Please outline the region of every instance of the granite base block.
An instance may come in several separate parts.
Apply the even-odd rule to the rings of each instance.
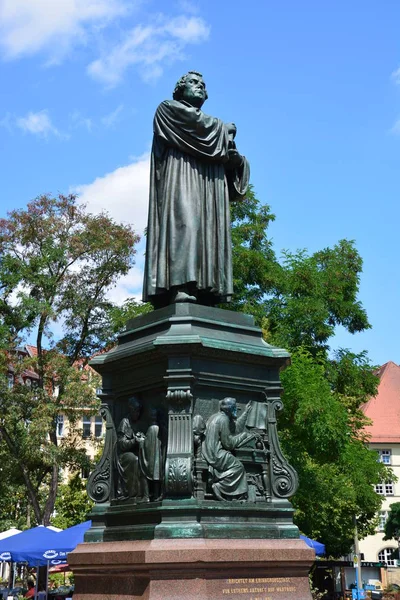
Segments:
[[[301,540],[249,540],[177,539],[138,541],[88,543],[81,544],[69,555],[68,561],[75,575],[75,587],[74,600],[274,600],[311,600],[308,573],[314,559],[314,551]]]

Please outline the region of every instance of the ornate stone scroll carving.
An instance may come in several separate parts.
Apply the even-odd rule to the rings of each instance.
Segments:
[[[271,389],[266,392],[268,403],[268,429],[270,445],[270,476],[272,495],[279,498],[288,498],[294,495],[298,487],[298,477],[296,471],[289,464],[283,455],[281,450],[277,430],[276,413],[283,409],[283,404],[279,396],[280,389]]]
[[[190,390],[181,390],[170,390],[166,393],[170,408],[168,418],[168,436],[167,453],[165,469],[165,496],[170,497],[182,496],[184,497],[191,496],[192,490],[193,446],[192,422],[192,416],[190,408],[187,412],[184,405],[191,405],[192,397]]]
[[[110,501],[114,497],[113,456],[116,439],[116,432],[115,427],[111,413],[107,404],[103,403],[100,409],[100,413],[106,424],[106,429],[104,447],[102,455],[100,460],[88,478],[87,487],[87,493],[92,500],[97,503],[102,503]]]

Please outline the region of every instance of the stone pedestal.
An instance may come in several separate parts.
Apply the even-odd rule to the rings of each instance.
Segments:
[[[81,544],[68,558],[75,575],[75,587],[74,600],[174,600],[311,600],[308,572],[314,558],[314,551],[301,540],[237,540],[178,539],[164,540],[112,542]]]
[[[102,376],[102,413],[106,421],[106,436],[103,456],[88,480],[88,493],[97,504],[91,514],[92,526],[85,536],[85,542],[68,557],[76,579],[75,600],[207,600],[225,598],[232,600],[310,600],[308,572],[315,554],[299,538],[298,528],[293,524],[293,509],[289,500],[297,488],[297,475],[282,453],[278,439],[276,414],[282,409],[279,371],[290,360],[287,351],[267,345],[251,316],[193,304],[175,304],[131,320],[115,349],[94,359],[91,364]],[[155,493],[151,494],[150,481],[148,495],[121,493],[118,429],[126,417],[132,395],[141,405],[141,414],[130,427],[154,440],[148,432],[157,430],[156,439],[161,449],[161,473]],[[232,430],[220,448],[224,456],[230,453],[242,466],[242,483],[247,492],[235,498],[215,494],[214,483],[226,475],[208,463],[202,444],[214,439],[206,423],[219,416],[220,402],[225,397],[235,398],[245,442],[240,445],[229,441],[236,431],[233,417],[228,425]],[[140,464],[141,450],[136,449],[137,455],[132,457]]]

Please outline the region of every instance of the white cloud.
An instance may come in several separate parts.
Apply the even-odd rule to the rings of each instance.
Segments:
[[[117,85],[121,80],[126,69],[133,65],[137,66],[145,80],[153,79],[161,75],[164,62],[170,63],[184,58],[184,49],[186,45],[200,43],[208,39],[210,28],[202,18],[193,16],[180,16],[172,18],[167,18],[161,15],[150,25],[138,25],[127,33],[122,41],[109,51],[88,66],[88,74],[110,87]]]
[[[88,212],[97,213],[105,210],[118,222],[129,223],[133,225],[134,230],[142,236],[147,223],[150,159],[148,154],[144,154],[129,164],[119,168],[101,177],[96,178],[92,183],[76,186],[73,191],[79,194],[81,202],[86,204]],[[145,241],[143,237],[137,249],[136,264],[127,275],[119,280],[117,286],[110,291],[109,297],[113,302],[121,303],[129,296],[141,300]]]
[[[143,79],[148,81],[159,77],[162,73],[164,65],[185,58],[184,50],[187,45],[200,43],[208,39],[210,29],[205,20],[195,14],[196,7],[188,0],[184,0],[180,7],[185,13],[174,17],[168,17],[162,14],[153,15],[147,23],[137,22],[136,26],[128,30],[122,28],[121,39],[115,43],[115,32],[111,28],[103,35],[104,30],[118,18],[132,14],[142,4],[144,0],[0,0],[0,54],[6,59],[13,59],[42,52],[47,60],[47,64],[55,64],[61,62],[76,46],[85,45],[93,52],[100,46],[102,50],[99,57],[88,64],[87,71],[90,76],[102,82],[108,87],[113,87],[120,82],[127,68],[135,64]]]
[[[135,259],[136,259],[136,263],[126,276],[121,277],[118,281],[117,285],[109,291],[108,298],[113,302],[120,305],[128,298],[134,298],[138,301],[141,301],[142,297],[143,275],[143,254],[139,249]]]
[[[18,117],[16,120],[16,126],[26,132],[44,137],[48,137],[50,135],[54,135],[58,137],[66,137],[64,134],[60,133],[58,129],[53,125],[46,109],[35,113],[30,111],[25,117]]]
[[[50,62],[56,62],[62,59],[73,45],[86,43],[90,31],[106,25],[112,20],[126,12],[128,4],[123,0],[0,0],[0,42],[5,57],[10,59],[25,55],[30,55],[43,50],[48,53]]]
[[[95,213],[106,211],[117,221],[131,223],[138,233],[142,234],[147,222],[149,183],[149,155],[145,154],[127,165],[119,168],[101,177],[96,178],[92,183],[76,186],[73,190],[79,194],[81,202],[86,204],[89,211]]]
[[[393,72],[391,76],[395,83],[399,85],[400,85],[400,68],[397,69],[397,70]]]
[[[91,132],[93,127],[93,123],[92,119],[89,118],[84,116],[78,111],[74,111],[74,112],[70,114],[71,124],[72,122],[72,127],[77,128],[81,127],[85,129],[89,132]]]
[[[108,114],[103,117],[102,116],[101,122],[107,127],[112,127],[116,124],[123,109],[123,105],[121,103],[115,110]]]

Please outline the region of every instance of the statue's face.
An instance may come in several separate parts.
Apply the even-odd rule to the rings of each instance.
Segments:
[[[237,416],[237,406],[236,401],[234,401],[231,403],[230,414],[232,418],[236,418]]]
[[[231,399],[226,405],[225,411],[229,418],[235,419],[237,416],[237,406],[236,401],[235,399]]]
[[[193,74],[188,74],[185,81],[185,85],[183,89],[182,95],[182,99],[189,103],[191,105],[197,108],[200,108],[204,102],[206,98],[206,93],[205,84],[203,80],[200,76]]]

